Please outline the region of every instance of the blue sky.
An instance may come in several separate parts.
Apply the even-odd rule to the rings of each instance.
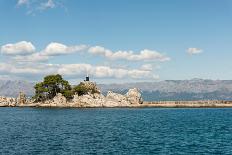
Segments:
[[[231,79],[232,75],[232,42],[232,0],[161,0],[99,0],[0,0],[0,44],[1,48],[0,63],[0,78],[23,79],[33,81],[40,80],[44,75],[56,73],[62,74],[66,78],[74,81],[81,79],[87,72],[97,81],[101,83],[108,82],[126,82],[149,81],[176,79],[190,79],[195,78],[218,79]]]

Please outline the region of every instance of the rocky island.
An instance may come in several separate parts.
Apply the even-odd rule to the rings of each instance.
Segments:
[[[86,79],[76,86],[72,87],[69,85],[68,81],[64,80],[61,75],[57,74],[58,75],[50,75],[45,77],[43,82],[35,84],[35,95],[31,98],[27,98],[23,92],[20,92],[17,98],[9,97],[0,97],[0,107],[75,107],[79,108],[84,107],[88,108],[95,107],[189,107],[193,108],[202,107],[232,107],[232,101],[214,100],[185,101],[157,101],[149,102],[143,101],[140,91],[136,88],[129,89],[126,94],[121,94],[110,91],[104,96],[101,91],[97,86],[95,82],[90,81],[87,75]]]
[[[71,88],[67,81],[63,80],[60,75],[50,75],[45,77],[43,82],[35,85],[35,96],[31,98],[26,98],[26,95],[24,93],[20,92],[17,98],[4,97],[0,97],[0,106],[3,107],[124,107],[137,106],[144,103],[143,102],[141,95],[137,88],[130,89],[125,95],[120,94],[109,91],[106,96],[102,95],[100,90],[97,86],[95,82],[90,82],[88,75],[85,80],[75,87]]]

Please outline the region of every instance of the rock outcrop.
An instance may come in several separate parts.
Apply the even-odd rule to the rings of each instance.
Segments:
[[[48,100],[44,102],[38,103],[37,102],[36,106],[49,107],[127,107],[133,105],[137,105],[142,103],[142,100],[141,95],[137,89],[130,89],[127,94],[124,95],[115,93],[110,91],[108,92],[107,96],[105,96],[99,93],[95,93],[93,94],[89,93],[84,95],[78,96],[77,94],[75,95],[74,96],[72,100],[67,101],[65,97],[62,94],[58,93],[52,100]]]
[[[103,95],[98,93],[90,94],[90,93],[81,96],[75,95],[73,100],[71,101],[71,105],[82,107],[124,107],[136,104],[142,104],[142,100],[141,95],[137,89],[132,89],[134,90],[129,90],[127,94],[125,95],[120,94],[109,91],[106,97]]]
[[[65,106],[67,103],[67,101],[65,97],[60,93],[58,93],[53,99],[51,104],[53,104],[57,106]]]
[[[78,97],[77,105],[79,105],[81,107],[102,107],[102,106],[105,101],[105,97],[100,94],[94,93],[96,94],[89,94],[91,93],[84,95]]]
[[[33,100],[31,100],[27,99],[25,94],[21,92],[20,92],[17,98],[12,98],[0,97],[0,106],[20,106],[20,107],[24,106],[49,107],[128,107],[130,106],[142,104],[142,100],[140,92],[136,89],[137,88],[131,89],[124,95],[116,93],[109,91],[106,96],[100,93],[100,89],[96,86],[96,83],[88,81],[81,82],[82,86],[83,85],[91,91],[86,94],[82,95],[79,96],[78,94],[74,95],[73,99],[72,100],[68,100],[60,93],[59,93],[52,99],[41,102],[33,102]]]
[[[136,88],[132,88],[134,89],[129,89],[129,90],[126,94],[128,101],[132,104],[142,104],[143,102],[141,95],[138,89]]]
[[[0,107],[9,107],[16,106],[16,99],[14,98],[4,97],[0,97]]]
[[[104,106],[117,107],[117,106],[121,107],[124,106],[128,106],[133,103],[130,103],[126,95],[118,94],[110,91],[108,92],[106,97]]]
[[[22,92],[20,92],[18,97],[17,100],[17,105],[23,105],[27,103],[26,95]]]
[[[98,88],[95,82],[88,81],[87,81],[80,82],[80,85],[83,85],[86,89],[91,90],[96,93],[101,93],[100,89]]]
[[[22,92],[20,92],[17,98],[5,97],[0,97],[0,107],[9,107],[7,106],[12,107],[17,106],[21,106],[25,105],[30,102],[30,101],[26,99],[26,95]]]

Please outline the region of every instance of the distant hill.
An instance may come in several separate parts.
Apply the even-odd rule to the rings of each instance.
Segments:
[[[137,87],[138,88],[142,91],[142,93],[144,100],[148,101],[163,100],[232,100],[232,80],[211,80],[197,79],[193,79],[191,80],[169,80],[157,82],[147,82],[131,83],[119,84],[99,85],[103,91],[101,92],[106,92],[107,90],[111,90],[117,92],[125,93],[129,88]]]
[[[169,80],[157,82],[142,82],[136,83],[114,84],[101,84],[97,85],[102,89],[103,94],[106,94],[109,89],[115,92],[122,93],[127,93],[128,89],[136,87],[140,89],[142,93],[144,100],[148,101],[165,100],[232,100],[232,80],[213,80],[195,79],[190,80]],[[11,96],[16,97],[20,91],[24,91],[28,96],[32,96],[34,93],[34,87],[33,89],[34,84],[29,82],[24,81],[20,81],[0,80],[0,96]]]
[[[26,81],[20,81],[4,80],[0,80],[0,96],[17,97],[20,91],[22,91],[28,95],[26,96],[33,96],[34,92],[34,87],[33,89],[34,84]]]

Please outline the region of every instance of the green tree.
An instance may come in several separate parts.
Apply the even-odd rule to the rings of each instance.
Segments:
[[[92,86],[87,86],[83,83],[80,83],[80,84],[74,87],[73,89],[73,93],[75,93],[79,95],[79,96],[84,95],[88,93],[94,94],[95,93],[99,93],[99,91],[97,91],[95,86],[91,87]]]
[[[79,95],[80,96],[88,93],[89,91],[88,87],[87,89],[84,84],[80,83],[80,84],[76,86],[73,88],[73,92]]]
[[[34,86],[35,90],[35,94],[34,99],[37,101],[43,101],[48,99],[52,99],[58,93],[62,93],[67,99],[71,99],[73,96],[72,89],[68,81],[64,80],[61,75],[57,74],[58,75],[49,75],[45,77],[44,78],[43,82],[38,83]]]

